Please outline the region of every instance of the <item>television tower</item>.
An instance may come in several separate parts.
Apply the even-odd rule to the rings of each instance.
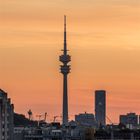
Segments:
[[[66,25],[66,16],[64,16],[64,49],[62,50],[63,54],[59,57],[59,60],[64,64],[60,66],[61,73],[63,74],[63,111],[62,115],[63,114],[62,122],[65,126],[68,122],[68,88],[67,77],[70,72],[70,65],[67,64],[71,61],[71,56],[67,54],[67,40]]]

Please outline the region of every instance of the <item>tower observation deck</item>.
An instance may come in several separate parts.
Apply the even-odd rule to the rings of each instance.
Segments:
[[[67,39],[66,24],[66,16],[64,16],[64,47],[62,51],[63,53],[59,58],[60,62],[61,62],[64,64],[60,65],[60,70],[63,75],[63,108],[62,117],[62,121],[63,125],[66,125],[68,122],[68,82],[67,77],[70,72],[70,65],[67,64],[71,61],[71,56],[66,53],[68,53],[67,46]]]

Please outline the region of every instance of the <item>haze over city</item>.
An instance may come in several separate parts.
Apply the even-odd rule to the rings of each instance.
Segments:
[[[14,103],[16,112],[27,114],[28,109],[32,109],[34,114],[38,114],[46,112],[51,116],[56,115],[61,115],[62,105],[62,76],[59,69],[59,56],[63,47],[63,15],[67,14],[67,22],[68,38],[67,38],[69,53],[72,57],[71,66],[72,70],[69,76],[69,113],[71,118],[80,112],[89,112],[94,113],[94,91],[97,89],[103,89],[107,91],[107,113],[113,122],[118,122],[118,118],[119,114],[122,114],[133,111],[133,112],[140,113],[138,104],[140,103],[140,41],[140,1],[136,0],[82,0],[49,0],[45,1],[31,0],[30,1],[24,0],[8,0],[4,1],[0,0],[0,78],[1,76],[0,85],[4,90],[8,92]]]

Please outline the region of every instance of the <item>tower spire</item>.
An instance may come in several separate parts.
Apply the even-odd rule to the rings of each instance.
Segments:
[[[64,53],[67,54],[67,36],[66,23],[66,15],[64,15]]]
[[[66,16],[64,16],[64,47],[63,51],[62,49],[63,53],[59,58],[59,59],[62,63],[63,65],[60,66],[61,73],[63,74],[63,110],[62,115],[63,113],[63,118],[62,122],[64,126],[65,125],[68,123],[68,83],[67,76],[70,72],[70,65],[67,64],[71,61],[71,59],[70,55],[67,54],[67,41],[66,36],[67,38],[66,33]]]

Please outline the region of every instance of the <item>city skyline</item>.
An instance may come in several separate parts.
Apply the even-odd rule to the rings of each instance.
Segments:
[[[65,13],[68,17],[68,44],[73,60],[71,63],[72,67],[72,72],[69,81],[69,111],[72,115],[87,111],[94,113],[94,104],[93,99],[95,90],[102,89],[107,91],[107,113],[113,122],[118,122],[118,116],[127,112],[136,112],[140,114],[138,103],[140,103],[140,96],[139,92],[140,86],[139,82],[140,80],[140,47],[139,37],[140,33],[139,29],[140,19],[140,2],[127,0],[119,1],[107,0],[107,3],[102,0],[88,1],[67,1],[59,0],[59,3],[55,0],[43,1],[39,2],[36,0],[32,1],[8,1],[1,1],[0,12],[1,17],[0,21],[0,78],[1,76],[0,84],[1,88],[8,92],[15,105],[15,111],[24,114],[30,109],[37,114],[47,112],[51,115],[61,114],[62,104],[62,78],[59,69],[60,62],[58,61],[58,57],[61,53],[60,51],[63,46],[63,16]],[[114,115],[114,108],[116,113]],[[56,84],[54,89],[54,83]]]

